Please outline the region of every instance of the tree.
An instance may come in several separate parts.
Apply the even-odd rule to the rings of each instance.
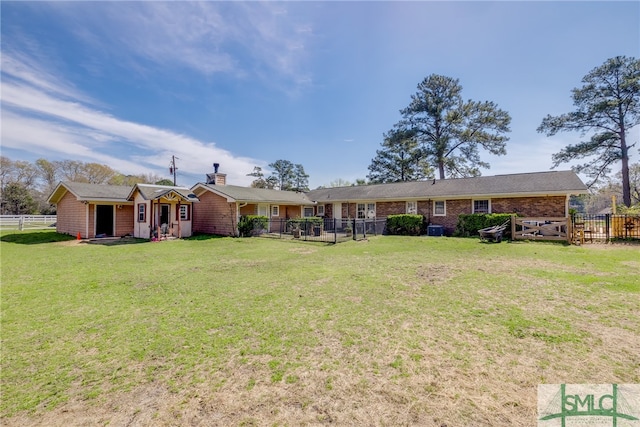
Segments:
[[[254,166],[253,172],[246,175],[251,176],[256,178],[251,184],[251,188],[262,188],[273,189],[276,184],[275,179],[265,179],[264,174],[261,167]]]
[[[309,191],[308,182],[309,175],[304,171],[303,165],[299,164],[295,164],[293,168],[293,184],[290,190],[298,191],[302,192]]]
[[[268,165],[273,170],[273,174],[269,177],[276,185],[274,186],[281,190],[287,190],[291,189],[294,185],[294,164],[287,160],[278,160]]]
[[[575,111],[557,116],[546,115],[537,131],[552,136],[559,132],[570,131],[579,131],[582,137],[591,132],[589,140],[567,146],[557,153],[553,154],[553,166],[579,159],[587,159],[587,162],[573,167],[573,171],[584,173],[591,178],[590,187],[608,175],[614,163],[621,162],[621,171],[623,202],[628,208],[631,204],[631,193],[629,177],[629,151],[635,144],[629,145],[627,138],[629,131],[640,123],[640,61],[636,59],[619,56],[607,60],[603,65],[593,69],[582,79],[583,87],[571,90]]]
[[[480,168],[490,168],[489,164],[480,160],[479,148],[481,148],[495,155],[505,155],[507,138],[504,134],[510,131],[509,126],[511,119],[508,113],[500,109],[492,102],[462,101],[459,79],[433,74],[423,80],[418,86],[418,92],[411,97],[411,104],[401,111],[403,119],[396,125],[397,129],[412,132],[424,151],[426,157],[432,165],[437,166],[440,179],[444,179],[446,175],[463,177],[480,175]]]
[[[382,144],[383,150],[376,150],[376,156],[372,161],[368,168],[370,172],[367,177],[371,183],[382,183],[412,181],[428,179],[433,177],[433,170],[429,163],[425,150],[422,149],[413,131],[401,130],[396,129],[386,133]]]
[[[3,212],[12,215],[19,215],[34,214],[36,211],[36,205],[28,189],[24,184],[17,182],[11,182],[6,185],[3,192],[2,197]]]
[[[173,186],[173,182],[172,180],[167,178],[164,178],[159,180],[154,183],[156,185],[169,186]]]
[[[40,177],[44,182],[44,192],[48,194],[52,192],[58,183],[58,176],[59,162],[51,162],[43,158],[36,159],[35,166],[39,172]]]

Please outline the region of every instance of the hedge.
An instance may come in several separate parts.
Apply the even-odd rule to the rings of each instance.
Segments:
[[[420,235],[424,230],[424,215],[408,214],[401,214],[399,215],[388,215],[386,223],[386,228],[388,233],[394,235]]]
[[[264,216],[254,215],[245,215],[240,217],[238,224],[238,229],[240,237],[250,237],[258,234],[267,227],[268,217]]]

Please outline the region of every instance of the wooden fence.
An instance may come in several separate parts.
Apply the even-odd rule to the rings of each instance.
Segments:
[[[57,222],[57,215],[0,215],[0,229],[7,230],[41,229],[45,229],[51,227]]]
[[[570,242],[572,234],[571,227],[571,222],[569,218],[565,217],[517,217],[513,215],[511,221],[511,231],[512,239],[517,240],[532,240],[565,241]]]

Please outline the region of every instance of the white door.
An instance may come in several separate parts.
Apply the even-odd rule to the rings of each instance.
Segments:
[[[334,203],[333,206],[333,217],[335,221],[335,225],[336,229],[342,229],[344,225],[343,225],[341,220],[342,218],[342,203]]]

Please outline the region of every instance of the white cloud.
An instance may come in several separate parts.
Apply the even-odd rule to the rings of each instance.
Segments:
[[[286,10],[286,4],[263,2],[100,2],[87,4],[72,2],[68,3],[55,3],[51,5],[52,12],[68,23],[72,32],[81,40],[91,47],[92,55],[103,55],[112,60],[116,58],[129,69],[137,69],[142,75],[150,68],[149,61],[155,66],[160,64],[162,69],[185,68],[207,76],[222,73],[238,78],[257,77],[288,90],[309,84],[311,78],[309,73],[303,71],[306,41],[313,34],[308,24],[293,22]],[[159,68],[153,67],[154,72]]]
[[[79,99],[74,99],[64,82],[54,81],[49,73],[42,75],[39,69],[10,56],[7,60],[14,65],[3,70],[2,103],[2,136],[3,146],[36,154],[46,153],[52,157],[78,159],[106,164],[123,173],[146,173],[151,171],[164,175],[171,155],[175,155],[181,160],[178,164],[179,170],[192,176],[188,183],[193,183],[193,179],[203,179],[205,173],[211,171],[213,160],[222,164],[221,172],[228,172],[230,183],[241,185],[249,184],[252,178],[245,176],[257,165],[264,165],[262,161],[236,156],[210,142],[205,142],[168,130],[123,120],[85,104]]]

